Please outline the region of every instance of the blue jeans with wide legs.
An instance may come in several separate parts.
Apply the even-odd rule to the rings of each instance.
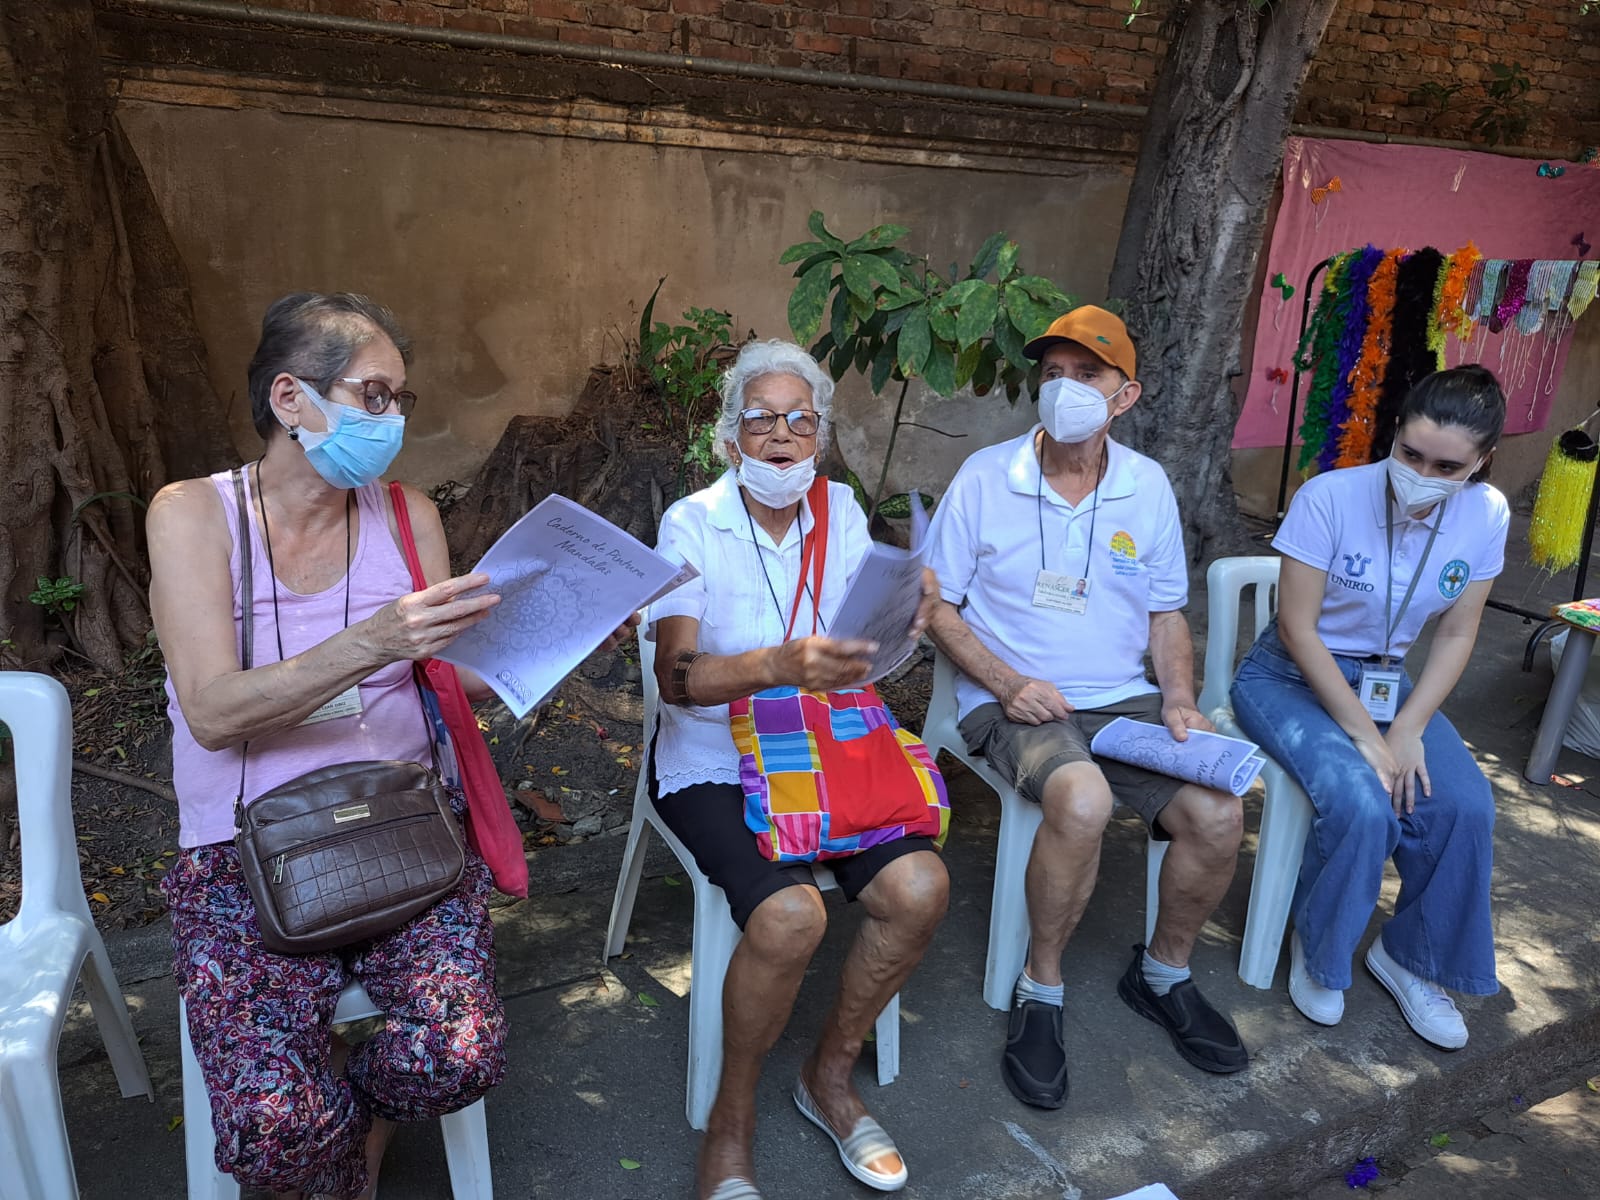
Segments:
[[[1230,693],[1238,725],[1303,786],[1316,812],[1306,846],[1291,914],[1304,948],[1307,973],[1322,986],[1343,990],[1350,985],[1354,955],[1379,897],[1386,858],[1393,857],[1402,884],[1393,915],[1380,932],[1385,948],[1397,963],[1425,979],[1458,992],[1488,995],[1497,991],[1490,906],[1494,802],[1491,787],[1451,723],[1436,712],[1422,737],[1432,796],[1416,795],[1415,812],[1400,815],[1350,738],[1326,712],[1277,636],[1276,624],[1266,629],[1241,663]],[[1360,661],[1335,655],[1334,659],[1354,691],[1360,681]],[[1408,677],[1401,683],[1401,705],[1413,686]]]

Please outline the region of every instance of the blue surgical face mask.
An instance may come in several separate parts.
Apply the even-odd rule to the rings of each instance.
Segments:
[[[342,489],[355,489],[374,482],[391,466],[403,443],[405,418],[398,413],[372,414],[364,410],[328,402],[311,385],[297,379],[296,383],[326,420],[327,432],[316,432],[300,427],[297,439],[305,451],[308,462],[331,486]]]

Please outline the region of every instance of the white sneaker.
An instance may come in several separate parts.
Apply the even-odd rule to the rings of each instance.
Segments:
[[[1345,1003],[1343,991],[1325,987],[1311,978],[1305,970],[1303,946],[1297,930],[1291,933],[1291,965],[1288,984],[1290,997],[1297,1009],[1312,1022],[1327,1026],[1336,1026],[1342,1018]]]
[[[1392,995],[1409,1025],[1422,1038],[1444,1049],[1458,1049],[1467,1045],[1468,1033],[1464,1020],[1453,1002],[1441,987],[1416,975],[1395,962],[1383,946],[1381,936],[1372,943],[1365,957],[1366,967]]]

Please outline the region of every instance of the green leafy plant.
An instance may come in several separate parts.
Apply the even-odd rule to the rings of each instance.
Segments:
[[[964,273],[954,262],[945,274],[898,245],[910,229],[896,224],[879,225],[848,241],[830,232],[820,211],[812,211],[807,223],[814,240],[788,247],[779,262],[795,264],[796,283],[788,304],[789,324],[797,342],[813,344],[811,350],[837,380],[853,369],[866,376],[875,396],[895,381],[901,384],[884,461],[868,507],[869,519],[879,511],[891,457],[902,419],[909,380],[919,379],[941,396],[950,397],[969,384],[980,397],[1000,385],[1014,402],[1034,366],[1023,353],[1023,346],[1075,303],[1052,280],[1022,271],[1017,243],[998,232],[985,240]]]
[[[705,477],[717,472],[718,464],[714,448],[715,421],[706,421],[701,425],[688,442],[683,460],[686,465],[697,470]]]
[[[1519,62],[1510,64],[1490,63],[1491,78],[1484,90],[1484,100],[1471,122],[1471,129],[1491,145],[1519,143],[1526,133],[1532,118],[1532,110],[1525,98],[1532,82]]]
[[[687,436],[695,429],[717,389],[732,334],[732,314],[726,311],[691,307],[682,314],[680,323],[652,322],[653,308],[664,278],[657,285],[640,317],[638,361],[642,374],[648,377],[667,406],[669,427],[673,424]]]
[[[29,602],[43,609],[58,620],[64,622],[67,614],[72,612],[85,591],[84,585],[67,576],[52,580],[44,575],[37,579],[37,587],[28,597]]]
[[[1427,81],[1410,94],[1410,102],[1428,109],[1428,122],[1430,126],[1454,107],[1455,97],[1464,90],[1465,85],[1460,83],[1444,85],[1434,81]]]
[[[1467,85],[1459,83],[1446,85],[1433,81],[1426,82],[1409,94],[1410,103],[1427,108],[1427,124],[1430,128],[1449,113],[1475,107],[1470,122],[1470,131],[1491,145],[1521,142],[1528,130],[1535,112],[1525,97],[1531,88],[1531,80],[1522,64],[1489,63],[1490,79],[1477,90],[1469,90]]]

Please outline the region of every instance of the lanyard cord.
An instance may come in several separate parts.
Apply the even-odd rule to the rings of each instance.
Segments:
[[[742,490],[740,495],[746,514],[757,562],[778,616],[780,629],[784,627],[784,620],[781,603],[772,582],[757,538],[756,529]],[[816,596],[805,578],[805,560],[802,556],[801,573],[801,587],[806,595],[811,597],[814,617],[825,635],[828,626],[821,619]],[[799,512],[797,508],[795,520],[799,521]],[[785,631],[784,641],[788,639],[788,631]]]
[[[1089,579],[1094,536],[1099,505],[1098,490],[1102,483],[1108,466],[1109,451],[1107,446],[1103,446],[1095,487],[1091,493],[1094,503],[1091,508],[1091,523],[1085,553],[1084,580]],[[1044,529],[1042,515],[1042,496],[1044,480],[1042,445],[1038,454],[1039,475],[1036,493],[1036,512],[1038,523],[1040,546],[1041,571],[1046,570]]]
[[[1393,540],[1394,526],[1392,506],[1392,499],[1386,485],[1386,535],[1388,558],[1388,567],[1386,583],[1385,636],[1383,664],[1386,669],[1389,665],[1390,646],[1394,632],[1402,620],[1412,600],[1418,581],[1422,576],[1432,549],[1441,527],[1447,501],[1440,501],[1436,520],[1401,603],[1399,612],[1392,615],[1393,557]]]
[[[275,566],[260,476],[261,460],[257,459],[256,468],[256,496],[261,517],[263,540],[269,563],[276,638],[281,662],[285,657],[281,633],[281,622]],[[344,628],[348,629],[350,609],[351,541],[351,506],[354,493],[347,491],[345,511],[345,539],[346,569],[344,583]]]

